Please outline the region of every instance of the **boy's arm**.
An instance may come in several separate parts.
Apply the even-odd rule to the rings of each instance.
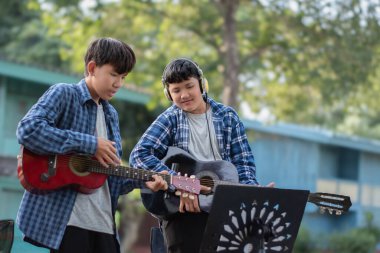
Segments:
[[[165,164],[160,161],[165,156],[170,145],[172,145],[172,134],[170,121],[165,117],[161,115],[153,122],[140,139],[132,151],[130,155],[129,162],[132,167],[155,171],[160,172],[166,170],[170,174],[175,174],[174,171],[169,169]]]
[[[258,183],[256,176],[256,168],[253,154],[248,142],[243,123],[237,118],[236,126],[232,127],[231,140],[231,154],[232,162],[237,169],[239,177],[239,182],[245,184],[253,184],[257,185]]]
[[[36,153],[43,154],[62,154],[72,152],[95,154],[97,146],[97,141],[95,136],[70,130],[63,130],[56,127],[57,122],[60,120],[60,117],[66,106],[66,102],[69,97],[66,92],[65,87],[56,85],[48,90],[30,110],[20,122],[19,122],[16,135],[20,144],[24,145],[27,148]]]

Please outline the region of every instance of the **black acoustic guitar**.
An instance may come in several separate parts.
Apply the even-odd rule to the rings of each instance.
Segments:
[[[200,194],[198,197],[201,210],[209,212],[211,207],[214,192],[215,192],[217,185],[222,184],[239,185],[238,174],[235,166],[229,162],[221,160],[204,162],[198,160],[185,151],[176,147],[170,147],[166,155],[162,160],[164,164],[183,175],[193,175],[200,180],[200,184],[211,188],[211,192],[206,195]],[[178,212],[179,202],[179,198],[175,194],[161,191],[154,193],[149,190],[141,190],[142,201],[146,209],[158,218],[165,219]],[[327,211],[331,214],[339,215],[347,211],[351,205],[351,201],[349,196],[318,192],[309,194],[308,201],[318,206],[322,212]]]

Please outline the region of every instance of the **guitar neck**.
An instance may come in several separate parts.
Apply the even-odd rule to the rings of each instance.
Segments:
[[[93,161],[91,166],[87,167],[87,171],[95,173],[99,173],[108,175],[119,176],[128,178],[133,179],[145,181],[151,181],[153,175],[158,175],[158,174],[169,184],[173,183],[172,182],[172,175],[160,174],[159,173],[146,170],[133,168],[124,166],[112,166],[111,164],[109,168],[104,168],[101,164],[96,161]]]

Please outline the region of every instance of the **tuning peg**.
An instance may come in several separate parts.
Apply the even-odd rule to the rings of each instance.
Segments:
[[[194,200],[195,198],[194,194],[189,194],[189,199]]]
[[[181,176],[181,172],[178,172],[177,175],[180,176]]]
[[[184,192],[183,194],[182,192],[182,197],[186,198],[190,195],[186,192]]]
[[[187,177],[188,177],[188,174],[186,172],[184,176]]]
[[[177,190],[176,192],[175,190],[175,195],[177,196],[181,196],[182,192],[181,194],[181,191]]]
[[[330,215],[334,214],[333,213],[333,210],[332,209],[328,209]]]
[[[336,210],[335,214],[336,212],[336,215],[341,215],[342,213],[342,211],[340,210]]]
[[[190,178],[192,178],[192,179],[196,178],[195,175],[191,175]]]
[[[324,214],[326,210],[325,209],[324,207],[320,207],[320,213],[323,214]]]

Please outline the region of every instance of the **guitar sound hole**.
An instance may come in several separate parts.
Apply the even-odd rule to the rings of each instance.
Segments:
[[[205,177],[201,177],[200,180],[201,185],[211,187],[211,189],[214,189],[215,183],[214,184],[214,179],[212,177],[208,176],[203,176]]]
[[[89,174],[88,169],[87,169],[89,165],[91,162],[89,158],[82,156],[72,156],[70,159],[69,166],[72,172],[77,175],[80,176],[85,176]]]

